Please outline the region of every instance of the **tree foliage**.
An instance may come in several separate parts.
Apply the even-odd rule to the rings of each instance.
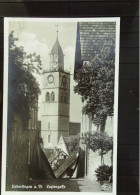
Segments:
[[[113,115],[114,93],[114,79],[115,57],[115,44],[113,38],[109,45],[105,44],[100,51],[93,59],[89,64],[85,64],[81,69],[80,68],[77,74],[77,84],[74,88],[75,92],[82,96],[82,101],[86,102],[85,106],[83,108],[82,112],[92,117],[93,121],[94,124],[98,126],[100,125],[106,120],[107,116],[111,116]]]
[[[22,46],[17,46],[16,43],[19,40],[16,38],[14,38],[14,32],[11,32],[9,36],[9,68],[8,79],[9,77],[8,84],[8,96],[9,108],[8,106],[9,112],[9,119],[13,120],[12,119],[13,113],[17,113],[20,114],[20,115],[23,120],[25,126],[27,127],[28,123],[28,120],[30,116],[30,108],[36,106],[38,99],[38,95],[40,94],[40,90],[38,82],[36,80],[35,76],[33,76],[34,72],[39,73],[41,70],[41,63],[40,56],[35,54],[35,53],[31,54],[27,54]]]
[[[91,134],[92,133],[89,133],[85,134],[83,138],[82,136],[83,143],[86,144],[87,148],[88,148],[94,151],[94,152],[98,152],[101,157],[101,165],[104,165],[104,155],[108,153],[111,150],[113,150],[113,137],[111,137],[105,132],[101,132],[97,131]]]
[[[103,155],[108,153],[109,151],[113,149],[113,138],[109,136],[106,132],[96,132],[98,131],[94,132],[93,134],[85,134],[85,136],[83,138],[84,142],[88,147],[89,148],[93,150],[95,153],[96,151],[100,154],[98,155]]]
[[[41,69],[41,65],[40,56],[38,56],[34,53],[32,54],[28,54],[25,52],[23,47],[17,46],[17,40],[14,36],[14,31],[9,36],[9,53],[8,57],[9,62],[8,73],[8,122],[7,145],[7,163],[6,178],[7,190],[11,190],[12,183],[18,184],[25,183],[29,183],[29,177],[34,173],[33,177],[38,173],[39,169],[39,154],[40,156],[39,148],[38,131],[26,131],[28,127],[28,123],[30,116],[30,109],[36,107],[37,107],[38,97],[40,92],[39,85],[36,80],[35,76],[32,75],[35,73],[39,73]],[[29,167],[29,163],[32,165]]]
[[[68,151],[71,153],[74,152],[78,152],[79,150],[80,145],[79,147],[80,141],[80,139],[78,138],[74,138],[73,140],[68,143],[67,144]]]
[[[105,181],[109,181],[112,176],[112,171],[113,173],[112,166],[104,165],[101,166],[99,166],[95,171],[97,179],[97,181],[101,182],[107,180]],[[110,182],[112,182],[111,180]]]

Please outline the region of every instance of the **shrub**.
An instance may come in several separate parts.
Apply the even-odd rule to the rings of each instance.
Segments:
[[[107,181],[112,182],[112,166],[104,165],[102,165],[98,167],[95,171],[97,179],[98,182]]]

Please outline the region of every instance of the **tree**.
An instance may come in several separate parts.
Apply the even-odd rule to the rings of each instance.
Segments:
[[[14,32],[11,32],[9,36],[9,72],[8,79],[9,77],[8,84],[8,96],[9,108],[8,106],[9,112],[9,120],[12,121],[13,119],[13,113],[18,113],[21,117],[25,126],[26,129],[28,125],[28,121],[30,117],[30,108],[35,106],[38,100],[38,95],[40,94],[40,90],[39,85],[36,79],[33,75],[35,72],[38,73],[41,71],[41,63],[40,56],[35,54],[35,53],[31,54],[27,54],[24,50],[24,49],[21,45],[20,47],[16,46],[16,41],[18,41],[18,39],[14,38]]]
[[[104,160],[103,156],[109,152],[109,151],[113,149],[113,138],[109,136],[106,132],[95,132],[92,134],[85,134],[85,136],[83,138],[84,143],[86,144],[88,148],[89,148],[95,152],[97,151],[101,157],[101,165],[104,165]]]
[[[18,184],[22,184],[27,183],[30,176],[29,161],[35,164],[34,168],[34,172],[38,169],[39,165],[38,160],[39,162],[39,152],[38,147],[39,149],[38,132],[33,130],[32,132],[28,131],[28,123],[30,116],[30,108],[37,107],[38,97],[40,90],[39,85],[36,80],[35,76],[33,75],[35,72],[39,73],[41,69],[41,64],[40,57],[35,54],[26,54],[23,47],[18,47],[15,42],[18,41],[14,36],[13,31],[9,36],[9,56],[8,79],[8,118],[7,141],[7,161],[6,178],[7,190],[11,190],[12,183]],[[31,155],[30,156],[31,147],[33,148],[35,159],[30,159]],[[30,142],[30,147],[28,146]]]
[[[98,52],[97,54],[89,64],[83,65],[83,67],[78,71],[77,76],[77,84],[74,88],[75,93],[77,93],[82,96],[82,101],[87,103],[86,104],[83,108],[82,112],[92,117],[93,123],[97,126],[101,125],[100,126],[100,131],[104,131],[105,127],[105,123],[107,118],[107,116],[111,116],[113,115],[114,95],[114,82],[115,60],[115,44],[113,38],[109,43],[108,45],[104,44],[99,54]]]

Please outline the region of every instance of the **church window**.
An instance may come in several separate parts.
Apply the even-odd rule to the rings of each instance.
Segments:
[[[55,100],[55,95],[53,91],[51,94],[51,101],[54,102]]]
[[[46,94],[46,102],[49,102],[50,100],[50,95],[48,91]]]
[[[48,143],[50,143],[50,135],[48,135]]]

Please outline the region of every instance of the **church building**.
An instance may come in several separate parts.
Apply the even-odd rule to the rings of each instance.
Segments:
[[[54,148],[56,147],[61,136],[61,135],[65,137],[69,136],[69,120],[70,98],[70,73],[65,71],[64,68],[64,55],[58,39],[58,30],[57,32],[57,37],[55,43],[52,48],[50,55],[50,58],[49,67],[46,67],[46,70],[43,71],[42,78],[43,79],[42,86],[42,106],[41,127],[41,135],[43,139],[44,145],[44,147],[49,148]]]

